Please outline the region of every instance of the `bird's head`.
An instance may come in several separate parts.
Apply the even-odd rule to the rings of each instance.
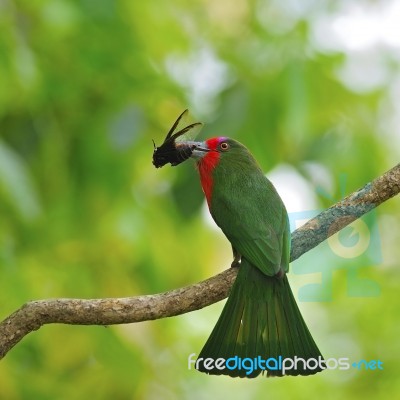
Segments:
[[[222,164],[223,165],[230,163],[235,164],[244,164],[253,163],[254,159],[246,147],[237,141],[227,137],[216,137],[205,140],[204,142],[192,142],[193,148],[191,157],[195,159],[199,167],[207,167],[207,169],[212,169]]]
[[[234,176],[240,176],[250,169],[259,168],[258,165],[246,147],[237,141],[227,137],[214,137],[201,142],[190,142],[192,149],[191,157],[197,161],[197,165],[200,175],[202,186],[208,201],[210,200],[214,180],[216,172],[220,178],[230,180]]]

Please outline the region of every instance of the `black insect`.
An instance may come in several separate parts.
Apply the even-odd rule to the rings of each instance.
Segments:
[[[169,163],[174,167],[191,157],[195,145],[190,142],[190,139],[194,139],[202,125],[202,123],[193,123],[185,127],[174,133],[182,118],[186,116],[188,112],[187,108],[177,119],[170,130],[161,146],[157,147],[153,141],[154,148],[153,157],[153,164],[157,169]]]

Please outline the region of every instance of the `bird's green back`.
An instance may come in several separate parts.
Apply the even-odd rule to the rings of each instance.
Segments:
[[[273,277],[281,269],[287,273],[288,269],[290,252],[290,234],[288,218],[285,206],[271,182],[266,178],[255,159],[244,146],[232,139],[228,139],[229,151],[221,153],[219,161],[213,172],[213,187],[210,207],[210,211],[215,221],[230,241],[235,250],[266,274]]]

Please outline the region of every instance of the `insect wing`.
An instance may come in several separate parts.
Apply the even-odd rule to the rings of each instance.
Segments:
[[[153,163],[156,168],[162,167],[169,162],[173,167],[177,165],[189,158],[192,154],[193,146],[185,145],[185,141],[193,140],[196,137],[203,125],[202,123],[193,123],[185,126],[188,113],[186,109],[177,119],[169,131],[162,145],[158,147],[153,143],[154,147],[153,158]]]
[[[184,121],[187,117],[188,113],[188,109],[185,109],[179,116],[167,134],[166,138],[165,138],[164,142],[171,137],[171,136],[178,126],[183,117]]]
[[[194,140],[202,128],[203,124],[199,122],[195,123],[193,123],[189,125],[175,133],[171,136],[175,141],[176,142]]]

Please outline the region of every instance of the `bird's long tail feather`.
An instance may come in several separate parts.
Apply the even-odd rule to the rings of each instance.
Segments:
[[[243,377],[254,378],[264,371],[269,376],[296,375],[309,375],[314,374],[324,369],[324,362],[322,356],[309,331],[298,308],[285,274],[281,279],[266,276],[257,268],[251,265],[246,259],[242,259],[238,274],[222,313],[208,340],[202,350],[197,360],[196,367],[199,371],[218,375],[223,374],[235,377]],[[217,359],[226,359],[225,364]]]

